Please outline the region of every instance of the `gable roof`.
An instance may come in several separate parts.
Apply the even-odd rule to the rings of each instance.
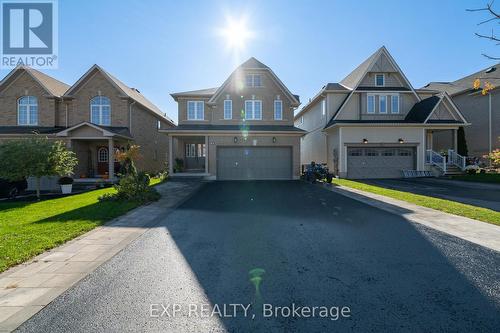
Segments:
[[[54,97],[59,97],[63,96],[70,86],[46,74],[34,69],[27,66],[16,66],[0,83],[0,87],[7,83],[9,80],[13,79],[22,73],[25,72],[31,76],[35,81],[37,81],[48,94]]]
[[[270,68],[252,56],[251,58],[246,61],[236,68],[220,87],[217,89],[208,102],[209,103],[215,103],[215,99],[220,95],[227,84],[229,84],[237,72],[242,69],[246,70],[253,69],[257,69],[267,71],[271,74],[271,76],[275,81],[283,90],[293,106],[297,107],[301,104],[296,95],[292,94],[284,84]]]
[[[422,123],[442,122],[443,123],[455,122],[462,123],[466,124],[467,122],[459,110],[446,92],[441,93],[441,94],[429,97],[414,104],[412,108],[405,117],[405,121],[412,121]],[[448,101],[455,112],[459,116],[460,120],[430,120],[431,115],[433,114],[438,107],[444,100]]]
[[[354,89],[358,85],[365,75],[368,70],[374,62],[381,52],[383,47],[381,47],[364,61],[343,79],[340,82],[340,84],[350,89]]]
[[[431,82],[421,88],[422,90],[442,91],[446,92],[450,95],[455,95],[460,94],[466,92],[470,92],[474,91],[473,87],[473,83],[477,78],[481,79],[482,86],[486,80],[496,87],[500,87],[500,62],[494,65],[483,69],[479,71],[454,81],[450,82]],[[490,70],[495,69],[487,74],[486,71]],[[482,89],[477,89],[478,92]]]
[[[209,88],[197,90],[189,91],[174,93],[170,94],[174,99],[176,102],[178,99],[178,97],[199,97],[197,96],[204,97],[210,97],[216,92],[219,87],[215,87],[213,88]]]
[[[92,76],[96,72],[102,73],[105,78],[121,92],[127,97],[140,104],[147,109],[167,121],[174,125],[173,120],[168,117],[154,104],[150,101],[136,89],[129,87],[121,81],[112,75],[96,64],[95,64],[73,85],[68,89],[64,95],[66,97],[72,97],[72,93],[86,80]]]
[[[82,122],[68,128],[62,130],[55,135],[59,136],[64,137],[68,136],[69,132],[70,132],[81,127],[90,127],[95,129],[101,132],[104,137],[112,137],[116,136],[128,139],[131,139],[132,137],[128,127],[104,126],[99,125],[88,122]]]

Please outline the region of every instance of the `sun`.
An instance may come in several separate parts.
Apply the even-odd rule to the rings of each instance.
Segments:
[[[243,17],[238,19],[228,17],[226,20],[226,27],[220,29],[220,33],[225,40],[228,49],[236,50],[242,50],[246,48],[249,39],[253,38],[254,34],[247,26],[246,18]]]

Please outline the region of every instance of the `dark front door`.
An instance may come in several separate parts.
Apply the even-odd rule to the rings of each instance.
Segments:
[[[185,144],[185,158],[186,164],[185,169],[191,171],[195,170],[200,171],[205,171],[205,157],[206,155],[205,144]]]
[[[97,152],[97,173],[98,175],[102,175],[107,174],[109,170],[108,166],[109,156],[109,152],[107,147],[101,146],[103,147],[98,147]],[[120,163],[119,162],[115,160],[114,163],[114,170],[115,174],[119,171],[120,167]],[[115,149],[119,149],[116,146]]]

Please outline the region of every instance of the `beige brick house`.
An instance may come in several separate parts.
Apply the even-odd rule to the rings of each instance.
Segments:
[[[30,67],[18,67],[11,71],[0,83],[0,142],[11,139],[23,138],[39,134],[54,139],[62,140],[76,153],[79,162],[75,172],[75,178],[97,178],[101,177],[113,179],[119,166],[114,157],[117,150],[125,150],[130,144],[140,145],[142,158],[136,163],[139,170],[154,172],[164,169],[167,161],[167,140],[164,135],[160,134],[157,129],[175,127],[174,123],[136,89],[129,87],[95,64],[72,87]]]
[[[172,94],[173,99],[178,102],[178,127],[160,130],[169,137],[170,166],[173,176],[190,174],[201,175],[214,179],[223,180],[277,179],[297,179],[300,174],[300,138],[305,132],[293,126],[293,112],[300,104],[298,96],[291,93],[283,83],[270,68],[254,58],[250,58],[236,69],[220,87]]]

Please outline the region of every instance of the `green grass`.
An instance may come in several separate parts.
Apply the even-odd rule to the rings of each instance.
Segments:
[[[100,195],[114,192],[114,188],[107,188],[79,194],[36,202],[24,202],[20,201],[14,202],[0,202],[0,272],[12,266],[25,261],[49,249],[53,248],[86,232],[114,218],[120,216],[141,204],[131,201],[97,201]],[[157,177],[150,180],[152,185],[156,185],[161,182]]]
[[[334,179],[333,183],[344,186],[364,191],[382,195],[426,207],[452,214],[466,217],[485,222],[497,225],[500,225],[500,213],[490,209],[469,205],[448,200],[422,195],[380,187],[350,180],[342,179]]]
[[[465,175],[461,175],[453,176],[452,179],[466,181],[478,182],[495,183],[499,183],[500,185],[500,174],[486,173],[476,173],[478,174],[468,175],[470,174]]]

